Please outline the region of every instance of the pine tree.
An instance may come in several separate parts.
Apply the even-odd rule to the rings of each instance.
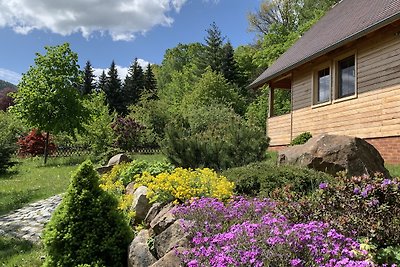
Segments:
[[[145,85],[145,78],[144,73],[142,67],[139,65],[137,57],[131,65],[128,71],[128,73],[125,79],[124,88],[124,93],[125,105],[128,106],[134,104],[136,104],[139,100],[144,89]]]
[[[151,64],[148,64],[145,74],[145,85],[144,85],[146,92],[149,96],[149,99],[157,99],[157,83],[154,74],[152,70]]]
[[[107,81],[105,87],[105,92],[108,105],[109,105],[110,111],[115,111],[119,114],[125,114],[127,110],[123,100],[121,80],[118,76],[118,72],[114,61],[112,61],[109,71],[108,70]]]
[[[212,70],[217,72],[221,72],[222,61],[224,57],[223,44],[224,39],[222,36],[221,32],[217,26],[215,22],[213,22],[210,28],[206,30],[208,35],[205,39],[206,45],[205,54],[203,58],[203,64],[206,68],[206,66],[210,66]]]
[[[105,92],[106,88],[107,81],[107,77],[104,70],[103,69],[101,76],[100,74],[99,79],[97,85],[97,89],[98,91],[102,91]]]
[[[84,83],[82,89],[82,94],[85,95],[91,94],[91,93],[95,91],[96,87],[94,79],[95,75],[93,73],[93,69],[89,60],[86,63],[86,65],[84,71]]]
[[[234,56],[234,50],[230,42],[228,41],[223,47],[223,58],[221,68],[222,73],[226,80],[230,81],[229,82],[238,84],[239,81],[238,76],[237,64],[235,59]]]

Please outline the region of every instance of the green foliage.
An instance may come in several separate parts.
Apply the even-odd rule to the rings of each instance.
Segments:
[[[260,128],[265,130],[266,132],[266,126],[268,114],[268,103],[269,105],[268,96],[268,87],[263,87],[265,88],[261,89],[261,93],[247,108],[247,110],[245,116],[246,120],[251,124],[253,124]]]
[[[95,82],[94,80],[95,76],[93,73],[93,69],[91,65],[90,61],[87,61],[84,70],[84,74],[82,90],[82,94],[84,95],[88,95],[94,92],[96,87]]]
[[[291,142],[290,144],[291,146],[305,144],[308,140],[312,138],[312,134],[309,132],[304,132],[294,138]]]
[[[198,106],[209,106],[215,104],[222,104],[228,107],[232,107],[236,113],[240,114],[244,114],[244,101],[238,92],[239,91],[237,87],[226,80],[222,74],[215,72],[208,68],[199,81],[195,85],[192,92],[186,95],[184,101],[184,106],[191,108]]]
[[[115,111],[119,114],[125,114],[127,110],[126,109],[125,101],[124,97],[122,90],[122,83],[119,77],[115,62],[113,60],[107,74],[106,82],[103,86],[104,88],[104,92],[106,96],[107,103],[111,112]],[[103,82],[104,77],[100,78],[101,85]]]
[[[236,168],[232,168],[225,171],[222,174],[235,183],[235,191],[237,194],[262,197],[283,197],[279,191],[286,187],[290,187],[297,197],[309,194],[317,189],[320,183],[331,180],[333,178],[322,172],[318,172],[310,169],[295,167],[297,166],[279,166],[266,162],[259,162]]]
[[[207,167],[219,170],[247,164],[251,162],[261,160],[264,156],[269,140],[266,139],[263,131],[255,126],[249,126],[246,121],[232,111],[232,110],[221,105],[214,105],[196,108],[186,113],[185,116],[166,127],[166,135],[161,144],[162,149],[172,163],[178,166],[195,168],[200,167]]]
[[[105,96],[103,92],[95,93],[90,95],[84,100],[84,104],[90,115],[89,121],[85,122],[83,126],[85,130],[84,133],[80,134],[78,138],[78,142],[84,146],[88,146],[94,155],[98,155],[103,153],[107,151],[112,145],[115,138],[115,134],[111,127],[113,121],[116,113],[109,113],[109,109],[105,102]]]
[[[157,82],[153,72],[151,64],[148,64],[147,68],[144,74],[144,84],[145,92],[148,96],[147,95],[147,99],[157,99]]]
[[[79,168],[72,178],[69,188],[60,205],[54,213],[44,232],[44,243],[47,254],[45,266],[74,266],[81,264],[112,266],[123,266],[126,261],[127,253],[127,247],[132,237],[132,232],[124,218],[123,214],[117,210],[117,200],[111,195],[102,190],[99,186],[99,177],[90,162],[86,161]]]
[[[161,173],[166,172],[171,172],[175,167],[171,164],[167,162],[156,162],[140,161],[134,160],[128,164],[127,168],[122,171],[119,176],[119,178],[125,186],[134,180],[135,175],[140,175],[145,172],[149,173],[151,175],[155,176]]]
[[[132,105],[137,103],[139,100],[145,88],[146,81],[145,80],[145,76],[142,67],[139,65],[137,57],[131,65],[128,71],[128,73],[125,79],[124,85],[123,96],[125,103],[126,106]]]
[[[3,266],[9,266],[28,267],[41,266],[43,262],[42,263],[41,257],[43,254],[42,248],[40,245],[32,243],[26,240],[18,238],[3,236],[5,235],[0,235],[0,264]]]
[[[347,178],[344,176],[336,177],[333,183],[326,184],[313,198],[307,199],[303,210],[298,207],[296,209],[300,215],[300,218],[318,220],[329,222],[333,227],[350,236],[356,234],[359,238],[363,237],[367,238],[380,249],[389,246],[397,246],[400,242],[400,187],[397,179],[386,179],[380,175],[372,176],[363,175],[365,176]]]
[[[25,126],[22,123],[16,116],[8,112],[0,111],[0,173],[6,171],[9,167],[13,165],[13,163],[11,160],[12,155],[17,149],[17,140],[26,130]]]
[[[55,134],[63,132],[74,135],[75,129],[82,130],[84,121],[87,121],[87,111],[82,103],[77,87],[81,82],[81,74],[79,70],[78,59],[77,54],[71,51],[68,42],[62,45],[51,47],[45,47],[46,51],[46,55],[36,54],[35,63],[22,77],[21,81],[18,86],[18,91],[15,95],[15,104],[11,110],[28,123],[31,127]]]
[[[164,137],[164,128],[168,123],[171,116],[168,110],[169,106],[165,101],[161,100],[151,100],[143,99],[139,105],[135,105],[130,107],[130,112],[129,117],[133,118],[145,127],[143,131],[143,135],[141,137],[141,144],[144,146],[151,146],[149,147],[157,146],[157,142]]]

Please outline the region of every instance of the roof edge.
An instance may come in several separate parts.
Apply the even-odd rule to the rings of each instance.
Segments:
[[[399,19],[400,19],[400,12],[391,16],[384,20],[378,22],[365,29],[355,33],[346,38],[341,40],[330,46],[326,48],[321,50],[314,54],[286,68],[279,71],[272,75],[261,80],[256,82],[257,79],[247,86],[247,88],[252,89],[260,87],[271,80],[302,65],[327,53],[332,51],[348,43],[366,35],[369,33],[379,29],[392,23]]]

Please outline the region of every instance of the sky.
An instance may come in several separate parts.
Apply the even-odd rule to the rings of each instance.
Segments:
[[[89,59],[98,76],[103,69],[108,69],[113,59],[117,66],[121,77],[125,77],[128,68],[136,57],[144,67],[148,63],[161,64],[166,49],[175,47],[180,43],[204,42],[206,31],[212,22],[216,22],[222,33],[235,47],[252,43],[256,34],[248,31],[247,13],[256,11],[262,0],[106,0],[20,0],[6,1],[0,0],[0,79],[17,84],[23,74],[33,65],[36,53],[45,54],[44,47],[58,45],[68,42],[74,52],[78,53],[81,69]]]

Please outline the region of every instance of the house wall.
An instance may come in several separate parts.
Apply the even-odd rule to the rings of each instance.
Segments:
[[[326,55],[297,69],[292,72],[292,84],[293,102],[292,113],[283,116],[268,118],[267,133],[271,139],[270,146],[279,146],[289,144],[291,139],[304,132],[308,131],[315,135],[324,133],[354,136],[365,138],[378,147],[379,142],[371,141],[377,138],[389,137],[394,141],[393,137],[400,136],[400,38],[398,25],[390,25],[374,33]],[[312,94],[313,74],[317,65],[328,64],[332,66],[335,58],[350,52],[356,52],[357,86],[357,92],[356,96],[345,100],[341,99],[332,101],[325,105],[319,106],[312,106]],[[400,152],[400,142],[392,142],[391,146],[397,146]]]

